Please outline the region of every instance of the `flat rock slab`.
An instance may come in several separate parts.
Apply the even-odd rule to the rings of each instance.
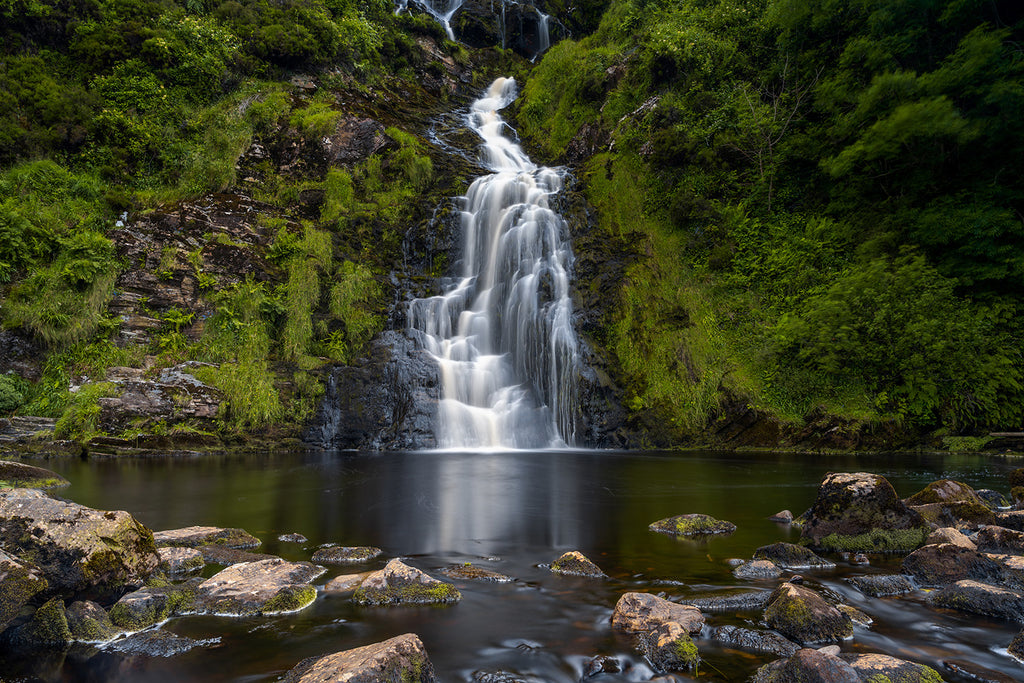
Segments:
[[[673,622],[680,624],[691,634],[699,633],[704,624],[705,618],[699,609],[691,605],[682,605],[648,593],[630,592],[621,596],[616,605],[611,620],[612,626],[617,629],[634,633],[642,633],[652,631],[662,624]]]
[[[186,574],[201,570],[205,565],[205,561],[201,552],[193,548],[181,547],[161,547],[157,549],[160,560],[159,568],[171,575]]]
[[[199,585],[195,600],[194,612],[233,616],[245,616],[257,614],[271,614],[296,611],[312,603],[316,596],[316,590],[309,583],[324,572],[323,568],[306,562],[292,563],[279,558],[258,561],[234,565],[225,569]]]
[[[345,564],[363,562],[368,561],[377,557],[382,553],[381,549],[374,547],[353,547],[332,546],[318,549],[312,556],[312,561],[321,564]]]
[[[441,573],[450,578],[455,579],[468,580],[487,581],[499,583],[513,582],[515,578],[479,567],[469,563],[463,564],[453,564],[440,570]]]
[[[1024,593],[971,580],[962,580],[933,593],[930,597],[930,601],[935,606],[1004,619],[1024,624]]]
[[[660,520],[650,524],[649,529],[656,532],[676,536],[692,536],[730,534],[736,530],[735,524],[727,521],[719,520],[704,514],[694,513],[680,515]]]
[[[774,563],[768,560],[754,560],[740,565],[733,570],[733,575],[737,578],[749,580],[764,579],[776,579],[782,576],[782,570]]]
[[[18,558],[7,553],[0,548],[0,632],[4,629],[19,613],[31,598],[47,588],[47,581],[36,568],[23,562]]]
[[[882,597],[903,595],[912,592],[917,589],[911,577],[906,575],[888,575],[876,574],[870,575],[850,577],[846,579],[849,583],[863,593],[872,597]]]
[[[47,579],[50,590],[80,591],[96,587],[103,588],[128,583],[141,583],[159,564],[152,533],[125,511],[99,511],[73,503],[51,499],[40,491],[31,489],[9,489],[0,491],[0,543],[6,550],[35,565]]]
[[[408,566],[396,558],[391,560],[384,568],[370,574],[362,583],[353,596],[353,601],[359,604],[368,605],[434,604],[448,604],[458,602],[461,598],[461,594],[452,584],[435,579],[418,569]]]
[[[238,549],[254,548],[260,545],[261,541],[242,529],[234,528],[222,528],[207,526],[194,526],[184,528],[155,532],[154,539],[157,545],[166,546],[197,547],[207,545],[218,545]]]
[[[569,551],[561,556],[551,564],[550,571],[565,576],[574,576],[590,578],[605,578],[606,574],[594,563],[578,551]]]
[[[728,647],[750,651],[770,653],[785,657],[791,656],[801,649],[799,645],[775,632],[755,630],[728,625],[724,625],[711,630],[712,639]]]
[[[17,488],[46,489],[70,485],[68,481],[60,475],[47,469],[12,461],[0,460],[0,488]]]
[[[903,683],[934,683],[942,680],[937,671],[930,667],[885,655],[871,653],[869,654],[841,654],[840,657],[854,668],[863,680],[882,680],[899,681]]]
[[[382,683],[387,682],[418,683],[432,683],[436,680],[433,668],[423,644],[415,634],[408,633],[381,642],[320,657],[310,658],[302,661],[284,676],[281,683]]]
[[[805,645],[840,641],[852,636],[853,630],[851,618],[828,603],[816,592],[808,588],[790,583],[785,583],[773,592],[764,613],[764,622],[788,638]]]
[[[780,542],[757,548],[752,555],[755,560],[767,560],[782,568],[793,570],[820,569],[833,569],[837,566],[832,562],[819,556],[807,548],[792,543]]]

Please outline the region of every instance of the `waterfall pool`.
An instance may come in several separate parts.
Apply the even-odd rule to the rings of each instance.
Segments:
[[[1020,459],[906,454],[875,456],[709,453],[631,453],[588,451],[523,451],[494,453],[438,452],[364,454],[345,452],[63,460],[44,462],[72,482],[53,494],[99,509],[126,509],[154,531],[198,524],[242,527],[264,541],[258,551],[306,561],[320,544],[375,545],[385,552],[364,565],[334,566],[315,582],[319,588],[336,575],[377,569],[396,556],[438,578],[447,565],[466,562],[514,577],[514,582],[455,581],[464,598],[456,606],[363,608],[343,596],[321,593],[312,605],[295,614],[237,619],[206,616],[175,617],[160,628],[206,642],[174,657],[117,654],[89,647],[41,659],[0,652],[0,676],[5,680],[106,682],[273,681],[306,657],[345,650],[409,632],[420,635],[441,681],[514,681],[572,683],[581,680],[586,663],[598,654],[618,658],[623,671],[597,675],[595,681],[643,681],[655,675],[633,649],[630,636],[613,631],[608,620],[618,596],[629,591],[654,592],[679,601],[738,588],[770,590],[777,582],[743,581],[732,577],[729,558],[749,558],[757,546],[798,539],[798,531],[766,519],[783,508],[798,514],[809,506],[826,471],[870,471],[887,476],[901,496],[909,496],[933,480],[946,477],[1007,493],[1007,472],[1021,465]],[[946,659],[967,661],[1021,679],[1024,668],[1004,652],[1020,625],[929,608],[923,591],[899,598],[868,599],[842,579],[857,574],[898,571],[900,557],[871,556],[869,566],[857,566],[834,554],[835,570],[802,572],[810,586],[834,592],[875,619],[871,627],[858,626],[843,651],[884,653],[934,666],[949,681],[962,680],[941,667]],[[724,648],[706,637],[696,638],[703,662],[696,675],[675,680],[743,681],[774,656]],[[737,524],[735,534],[699,541],[681,541],[648,531],[647,524],[667,516],[702,512]],[[609,574],[606,580],[560,577],[545,566],[567,550],[580,550]],[[760,613],[709,613],[709,624],[757,627]],[[307,543],[280,542],[279,535],[304,534]]]

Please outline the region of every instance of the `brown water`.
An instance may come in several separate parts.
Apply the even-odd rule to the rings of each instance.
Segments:
[[[0,652],[0,675],[4,680],[115,681],[273,681],[304,658],[359,646],[411,631],[421,636],[441,681],[469,681],[475,672],[511,671],[519,681],[580,681],[585,663],[597,654],[618,657],[625,671],[591,681],[645,681],[654,674],[633,651],[629,637],[613,632],[608,621],[617,598],[628,590],[650,591],[680,600],[740,585],[769,590],[773,583],[744,583],[731,577],[728,558],[749,558],[756,547],[781,540],[796,540],[796,532],[765,518],[786,507],[798,514],[811,504],[822,476],[829,471],[873,471],[888,477],[901,495],[910,495],[937,478],[947,477],[1006,493],[1008,472],[1022,464],[1019,460],[960,456],[819,457],[721,453],[680,454],[593,452],[417,453],[380,454],[326,453],[177,458],[67,460],[45,463],[73,482],[57,495],[92,507],[127,510],[154,530],[194,525],[240,526],[265,541],[260,551],[306,561],[319,544],[378,545],[385,554],[368,564],[333,569],[316,581],[321,586],[336,574],[378,568],[395,556],[436,576],[446,564],[468,562],[517,578],[510,584],[456,581],[464,600],[450,607],[361,608],[342,597],[321,594],[313,605],[297,614],[256,618],[186,617],[173,619],[162,628],[211,643],[169,658],[125,655],[87,649],[44,660]],[[871,629],[858,626],[843,650],[881,652],[939,667],[945,658],[962,659],[1024,680],[1024,668],[1004,653],[1019,625],[931,610],[923,592],[899,599],[868,599],[841,580],[848,575],[898,569],[899,559],[878,556],[865,568],[842,562],[835,571],[804,573],[812,586],[834,591],[876,619]],[[741,681],[773,657],[726,649],[698,637],[703,662],[697,675],[682,680]],[[690,511],[706,513],[738,524],[736,534],[700,542],[679,541],[646,530],[649,522]],[[611,577],[604,582],[551,575],[545,565],[573,548],[583,551]],[[709,623],[757,626],[758,613],[709,614]],[[276,541],[285,533],[301,533],[310,540],[303,545]]]

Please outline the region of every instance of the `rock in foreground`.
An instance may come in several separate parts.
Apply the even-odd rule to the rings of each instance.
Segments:
[[[19,614],[22,607],[26,605],[33,596],[47,588],[47,582],[36,569],[24,563],[0,549],[0,632]]]
[[[451,584],[435,579],[418,569],[408,566],[396,558],[390,561],[384,568],[369,575],[355,592],[353,599],[357,604],[372,605],[424,604],[443,604],[459,602],[462,594]]]
[[[971,580],[962,580],[941,589],[930,596],[931,603],[936,606],[1024,623],[1024,593]]]
[[[196,612],[235,616],[245,616],[257,614],[270,614],[296,611],[314,602],[317,590],[309,583],[324,572],[324,568],[305,562],[291,563],[279,558],[254,562],[237,564],[227,568],[200,584],[197,591],[194,608]]]
[[[693,536],[727,534],[733,533],[736,529],[735,525],[730,522],[716,519],[706,514],[693,513],[680,515],[660,520],[649,525],[649,529],[656,532],[676,536]]]
[[[18,488],[45,489],[66,486],[70,483],[59,474],[46,469],[12,461],[0,460],[0,488]]]
[[[998,563],[994,560],[978,551],[949,543],[923,546],[903,559],[903,570],[923,586],[941,586],[965,579],[972,579],[982,581],[998,581],[1001,571]]]
[[[0,546],[37,566],[49,583],[49,590],[74,592],[94,588],[103,589],[141,582],[158,566],[159,560],[151,532],[125,511],[105,512],[68,502],[51,499],[40,491],[29,489],[0,490]]]
[[[935,683],[942,680],[938,672],[934,669],[928,666],[911,662],[886,655],[870,653],[872,654],[844,654],[839,656],[854,668],[864,681],[898,681],[902,683]]]
[[[802,539],[817,548],[834,551],[908,552],[923,544],[931,529],[921,515],[905,505],[889,482],[882,476],[863,473],[832,473],[827,475],[821,484],[815,501],[807,514],[807,520],[802,529]]]
[[[787,659],[776,660],[759,668],[752,679],[752,683],[861,683],[862,679],[852,666],[835,655],[818,650],[806,648],[800,650]]]
[[[432,683],[436,680],[431,662],[421,641],[415,634],[408,633],[381,642],[316,658],[305,659],[286,674],[281,683],[325,683],[335,681],[349,683]]]
[[[764,619],[767,624],[787,637],[802,644],[808,644],[832,642],[843,640],[852,636],[853,630],[851,618],[829,604],[816,591],[787,582],[774,591],[764,612]]]

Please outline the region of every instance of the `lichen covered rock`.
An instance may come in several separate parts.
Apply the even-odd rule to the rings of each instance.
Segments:
[[[496,572],[484,569],[470,563],[463,563],[461,564],[453,564],[441,570],[441,573],[453,579],[487,581],[501,583],[506,583],[514,580],[512,577]]]
[[[860,676],[862,681],[898,681],[902,683],[941,683],[942,679],[936,670],[928,666],[881,654],[869,653],[871,654],[843,654],[839,657],[847,662]]]
[[[325,564],[343,564],[363,562],[375,558],[381,554],[381,549],[374,547],[353,547],[329,546],[329,547],[318,549],[311,558],[314,563]]]
[[[935,530],[930,534],[926,540],[926,545],[948,543],[972,550],[978,550],[976,543],[956,528],[948,527],[944,527]]]
[[[72,634],[68,625],[64,602],[58,598],[53,598],[39,607],[28,622],[16,628],[12,639],[20,645],[32,647],[64,647],[72,641]]]
[[[261,541],[242,529],[234,528],[223,528],[207,526],[193,526],[179,529],[160,531],[153,534],[156,544],[160,546],[174,546],[195,548],[207,545],[217,545],[237,549],[245,549],[259,546]]]
[[[433,668],[423,644],[415,634],[408,633],[381,642],[320,657],[309,658],[301,662],[284,676],[281,683],[324,683],[328,681],[342,681],[350,683],[432,683],[436,680]]]
[[[699,661],[699,656],[697,648],[690,635],[684,627],[676,622],[667,622],[650,631],[638,635],[638,643],[639,649],[657,671],[667,672],[674,671],[692,671],[697,668]]]
[[[355,592],[353,599],[357,604],[372,605],[426,604],[448,604],[458,602],[461,598],[461,594],[452,584],[435,579],[418,569],[408,566],[396,558],[390,561],[384,568],[369,575]]]
[[[119,635],[122,631],[114,626],[108,613],[97,603],[89,601],[77,601],[67,606],[65,611],[66,619],[73,641],[85,643],[100,643],[110,641]]]
[[[316,599],[316,589],[309,583],[324,572],[323,568],[306,562],[292,563],[279,558],[275,558],[254,562],[237,564],[223,570],[198,586],[193,611],[198,612],[234,616],[245,616],[257,614],[272,614],[297,611],[311,604]]]
[[[729,647],[744,650],[758,652],[764,652],[786,657],[792,656],[799,650],[800,646],[775,632],[755,630],[728,625],[715,628],[711,632],[712,639]]]
[[[551,564],[550,570],[554,573],[569,576],[575,576],[591,578],[604,578],[606,575],[599,567],[578,551],[569,551],[561,556]]]
[[[1024,593],[972,580],[962,580],[947,586],[931,594],[930,601],[934,606],[988,616],[1024,623]]]
[[[781,569],[774,563],[768,560],[763,559],[760,559],[749,562],[747,562],[735,568],[732,573],[737,578],[750,580],[757,579],[775,579],[780,577],[782,573]]]
[[[157,566],[159,561],[151,532],[125,511],[108,512],[96,510],[73,503],[51,499],[40,491],[29,489],[0,490],[0,543],[6,550],[35,565],[47,579],[50,590],[75,592],[93,588],[108,589],[128,584],[140,584]]]
[[[630,592],[621,596],[614,609],[611,621],[613,627],[627,632],[640,633],[652,631],[662,624],[673,622],[680,624],[691,634],[699,633],[705,620],[699,609],[693,606],[679,604],[648,593]]]
[[[923,586],[943,586],[964,579],[971,579],[983,581],[998,581],[1001,573],[998,563],[980,552],[948,543],[933,545],[927,545],[913,552],[903,559],[903,570]]]
[[[735,525],[730,522],[717,519],[704,514],[695,513],[680,515],[660,520],[650,524],[649,529],[656,532],[676,536],[693,536],[727,534],[733,533],[736,529]]]
[[[829,604],[816,592],[808,588],[790,583],[785,583],[773,592],[764,613],[765,623],[789,638],[802,644],[826,643],[838,641],[851,637],[853,631],[850,617]]]
[[[808,512],[806,522],[802,528],[802,540],[817,548],[838,551],[908,552],[922,545],[931,529],[921,515],[906,506],[886,479],[878,475],[863,473],[832,473],[827,475],[820,486],[816,499]]]
[[[205,581],[198,577],[182,583],[147,586],[122,596],[110,609],[110,618],[114,624],[128,631],[138,631],[163,621],[172,616],[189,613],[194,610],[199,586]]]
[[[834,654],[804,647],[788,658],[774,661],[759,668],[752,679],[752,683],[863,683],[856,670],[849,664]]]
[[[987,526],[978,531],[973,538],[978,550],[985,552],[1002,552],[1024,554],[1024,532],[1018,531],[997,526]]]
[[[160,560],[159,568],[171,575],[176,575],[192,573],[201,570],[205,565],[205,561],[201,552],[193,548],[181,547],[161,547],[157,549]]]
[[[871,575],[848,577],[847,581],[861,592],[872,597],[881,597],[902,595],[915,591],[916,587],[911,577],[904,575],[890,575],[875,574]]]
[[[821,557],[807,548],[792,543],[780,542],[757,548],[752,555],[755,560],[767,560],[782,568],[794,570],[815,569],[833,569],[836,565],[832,562]]]

